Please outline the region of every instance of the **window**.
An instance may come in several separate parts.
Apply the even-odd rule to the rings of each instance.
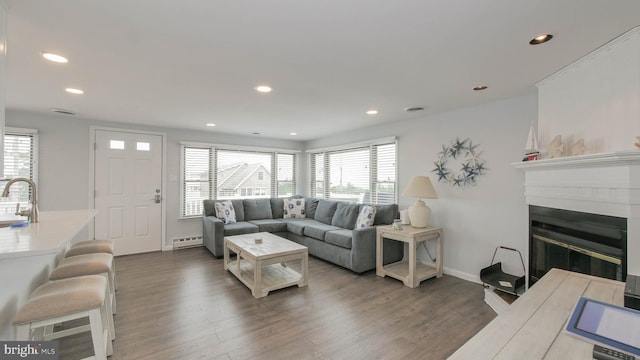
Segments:
[[[295,170],[296,154],[265,150],[258,150],[254,151],[245,149],[219,148],[206,144],[194,144],[186,143],[182,146],[182,171],[181,214],[182,218],[201,216],[202,212],[202,200],[209,199],[267,198],[274,197],[284,197],[296,194]]]
[[[310,191],[312,197],[359,202],[361,203],[390,204],[397,202],[397,177],[396,154],[397,144],[395,139],[378,140],[372,144],[355,145],[335,150],[315,150],[310,152]]]
[[[5,129],[4,144],[4,178],[15,178],[22,177],[32,179],[37,185],[37,167],[38,137],[37,130],[31,129],[12,128],[8,127]],[[12,185],[10,191],[8,199],[4,199],[0,203],[0,212],[5,213],[15,213],[17,203],[21,203],[21,207],[27,208],[31,198],[31,190],[28,184],[24,182],[17,182]],[[0,187],[4,190],[7,182],[2,180]]]

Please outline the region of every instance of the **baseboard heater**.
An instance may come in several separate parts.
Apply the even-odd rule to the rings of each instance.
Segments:
[[[193,237],[189,237],[177,238],[173,239],[173,248],[174,250],[195,247],[204,245],[203,244],[203,237],[201,236],[191,236]]]

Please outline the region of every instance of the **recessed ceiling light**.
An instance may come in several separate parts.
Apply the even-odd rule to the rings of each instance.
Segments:
[[[262,93],[268,93],[272,91],[272,88],[270,86],[264,85],[260,85],[255,87],[255,90]]]
[[[294,136],[298,135],[297,134],[296,132],[290,132],[289,135]]]
[[[214,127],[217,125],[214,123],[206,123],[206,126],[210,127]]]
[[[489,87],[482,85],[478,86],[476,86],[472,89],[475,91],[479,91],[487,89]]]
[[[258,132],[253,132],[250,134],[255,135],[259,135],[262,133]]]
[[[68,59],[60,55],[52,53],[44,52],[43,51],[42,56],[47,60],[59,63],[67,63],[68,61]]]
[[[424,107],[410,107],[403,109],[407,112],[412,112],[423,111],[424,109]]]
[[[75,115],[75,113],[71,111],[59,108],[53,108],[49,109],[53,112],[54,112],[67,115]]]
[[[369,115],[374,115],[378,114],[378,110],[371,109],[373,110],[369,110],[365,113]]]
[[[65,91],[69,93],[76,94],[84,94],[84,91],[80,89],[72,88],[66,88]]]
[[[532,45],[536,45],[541,44],[547,42],[553,38],[553,35],[549,34],[541,34],[530,40],[529,44]]]

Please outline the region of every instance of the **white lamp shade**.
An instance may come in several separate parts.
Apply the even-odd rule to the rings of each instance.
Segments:
[[[402,194],[403,196],[410,197],[414,197],[418,198],[415,204],[409,207],[408,212],[412,227],[422,228],[427,227],[431,216],[431,209],[419,198],[424,198],[437,199],[438,197],[428,176],[413,176]]]
[[[404,196],[409,197],[424,198],[437,199],[438,197],[436,192],[428,176],[415,176],[411,178],[409,183],[402,194]]]

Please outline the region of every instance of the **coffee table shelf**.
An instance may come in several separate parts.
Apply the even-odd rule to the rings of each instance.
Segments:
[[[262,285],[262,296],[266,296],[271,291],[295,285],[301,282],[302,275],[296,271],[279,263],[261,267]],[[239,268],[236,260],[228,262],[228,270],[250,289],[254,289],[254,267],[249,261],[241,260]]]

